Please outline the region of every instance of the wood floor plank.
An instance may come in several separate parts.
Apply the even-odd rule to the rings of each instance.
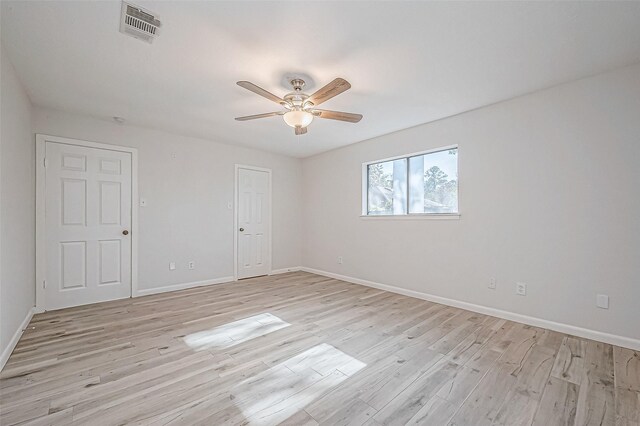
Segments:
[[[394,356],[389,356],[367,366],[331,391],[318,398],[306,407],[305,411],[309,413],[313,418],[322,423],[340,411],[343,405],[358,398],[362,395],[368,395],[373,394],[382,388],[398,370],[405,361]]]
[[[508,395],[510,390],[515,386],[516,378],[501,368],[494,366],[489,371],[467,399],[456,412],[449,424],[458,426],[469,425],[492,425],[497,414],[501,408]]]
[[[576,409],[576,424],[583,425],[609,425],[615,423],[615,392],[613,386],[603,384],[589,375],[585,375],[582,380],[580,387]]]
[[[1,407],[0,413],[2,421],[0,424],[17,424],[41,417],[47,416],[50,412],[49,408],[51,403],[47,400],[40,400],[35,402],[29,401],[10,407],[3,405]]]
[[[429,400],[407,423],[409,425],[447,425],[455,413],[457,408],[455,405],[443,399],[436,395]]]
[[[414,357],[407,361],[402,363],[393,375],[385,377],[384,379],[377,382],[375,387],[369,387],[366,391],[361,394],[360,398],[374,408],[380,410],[388,404],[398,395],[417,380],[421,376],[429,371],[443,358],[442,355],[432,351],[426,350],[418,356]]]
[[[496,417],[493,423],[502,425],[523,424],[530,424],[532,423],[555,360],[555,353],[549,348],[543,346],[535,345],[524,359],[520,369],[511,372],[512,375],[517,377],[515,385],[510,391]]]
[[[404,425],[414,417],[429,401],[440,389],[444,385],[457,373],[461,366],[446,360],[441,360],[416,379],[408,386],[404,389],[374,416],[375,420],[386,425]]]
[[[586,342],[582,339],[566,336],[563,341],[558,352],[554,366],[551,375],[554,377],[569,381],[579,385],[583,376],[584,366],[584,360],[586,356]]]
[[[219,425],[356,425],[379,426],[384,424],[471,425],[517,424],[636,425],[640,422],[640,364],[638,352],[304,272],[296,272],[60,310],[35,315],[0,375],[0,424],[77,425],[149,424],[154,425],[214,424]]]
[[[633,425],[640,424],[640,392],[636,392],[631,390],[616,387],[615,392],[616,408],[615,406],[616,419],[616,423],[628,425],[633,424]]]
[[[557,426],[566,425],[575,425],[577,399],[579,386],[571,382],[553,377],[550,377],[545,388],[538,408],[533,421],[533,426]]]
[[[277,425],[279,426],[317,426],[318,422],[313,419],[305,410],[301,410],[286,419],[282,422]]]
[[[338,410],[323,423],[327,425],[342,426],[354,426],[363,425],[373,417],[377,411],[372,407],[360,399],[357,398],[350,401]]]
[[[615,370],[616,386],[625,389],[640,392],[640,352],[615,346],[613,350]]]

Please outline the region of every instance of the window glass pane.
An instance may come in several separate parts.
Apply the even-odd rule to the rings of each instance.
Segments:
[[[410,213],[458,213],[458,180],[457,157],[457,148],[446,150],[409,158],[409,176],[410,188],[409,195]]]
[[[407,158],[368,165],[367,171],[368,177],[368,202],[367,213],[370,215],[397,215],[406,214],[407,201]]]

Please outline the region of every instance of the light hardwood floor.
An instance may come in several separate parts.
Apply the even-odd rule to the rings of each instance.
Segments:
[[[69,424],[107,425],[126,424],[208,424],[367,425],[390,424],[457,425],[638,425],[640,421],[640,354],[634,351],[306,273],[299,272],[38,314],[34,317],[0,376],[1,425],[22,423],[38,425]]]

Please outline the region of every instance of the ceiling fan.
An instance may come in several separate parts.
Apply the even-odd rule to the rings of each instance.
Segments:
[[[282,116],[286,124],[294,128],[296,136],[307,133],[307,127],[315,117],[358,123],[363,115],[336,111],[317,109],[318,105],[349,89],[351,86],[345,79],[337,78],[311,95],[301,92],[306,82],[299,78],[295,78],[290,81],[294,91],[281,98],[247,81],[238,81],[238,85],[283,106],[285,109],[281,111],[266,113],[235,118],[235,120],[242,121],[275,116]]]

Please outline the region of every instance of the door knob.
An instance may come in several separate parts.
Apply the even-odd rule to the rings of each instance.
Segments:
[[[129,234],[129,231],[127,230],[125,230],[121,233],[126,236],[127,235]]]
[[[244,231],[244,228],[240,228],[239,231],[242,232]]]

